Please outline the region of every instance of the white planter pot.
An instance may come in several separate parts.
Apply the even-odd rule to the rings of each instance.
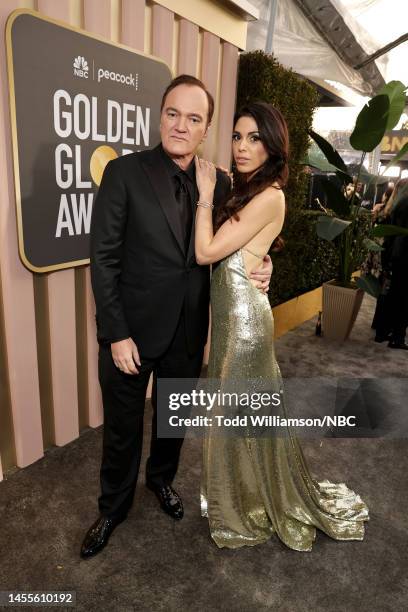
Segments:
[[[363,290],[359,288],[347,288],[336,285],[334,280],[323,284],[323,300],[322,325],[324,336],[331,340],[345,341],[348,338],[360,309],[364,294]]]

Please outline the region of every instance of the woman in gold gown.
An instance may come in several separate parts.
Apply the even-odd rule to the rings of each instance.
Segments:
[[[255,262],[281,241],[279,234],[284,223],[285,201],[282,189],[287,180],[288,130],[284,119],[278,109],[259,101],[244,108],[235,116],[232,148],[237,171],[235,183],[229,200],[216,211],[213,229],[212,201],[215,182],[215,167],[210,163],[196,158],[196,176],[200,195],[197,209],[195,243],[197,261],[202,264],[219,263],[213,271],[211,286],[212,326],[208,376],[221,382],[240,378],[250,381],[268,381],[278,393],[282,391],[282,378],[275,356],[273,343],[274,327],[273,316],[267,296],[258,290],[247,275]],[[289,548],[300,551],[311,551],[317,527],[335,540],[362,540],[364,536],[364,521],[368,520],[368,508],[361,498],[343,483],[318,482],[311,476],[299,443],[289,427],[282,436],[221,436],[209,427],[205,435],[201,495],[201,512],[208,518],[211,536],[219,547],[235,548],[266,542],[274,532]],[[287,417],[285,406],[281,401],[277,415]],[[224,409],[218,405],[218,414]]]

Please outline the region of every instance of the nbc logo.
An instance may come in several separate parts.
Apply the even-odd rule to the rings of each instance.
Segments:
[[[83,56],[78,55],[74,60],[73,65],[74,71],[74,75],[84,78],[88,78],[89,67],[87,62]]]

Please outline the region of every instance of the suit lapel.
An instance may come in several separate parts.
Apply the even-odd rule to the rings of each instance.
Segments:
[[[182,232],[181,221],[178,211],[178,208],[174,193],[174,187],[171,182],[170,178],[160,153],[159,146],[150,151],[151,155],[146,159],[141,162],[144,170],[149,178],[151,185],[160,206],[166,218],[170,228],[179,246],[184,258],[185,254]]]

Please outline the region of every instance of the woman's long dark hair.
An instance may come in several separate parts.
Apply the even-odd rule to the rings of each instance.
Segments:
[[[233,218],[239,220],[238,212],[254,197],[277,181],[281,189],[286,185],[288,177],[288,161],[289,139],[287,124],[281,112],[270,104],[263,102],[253,102],[243,107],[234,116],[234,127],[241,117],[252,117],[256,123],[261,140],[268,154],[268,158],[252,178],[248,182],[245,175],[234,171],[234,186],[226,201],[217,208],[215,219],[215,227],[216,231],[227,219]],[[272,244],[272,249],[277,251],[283,249],[284,241],[279,235]]]

